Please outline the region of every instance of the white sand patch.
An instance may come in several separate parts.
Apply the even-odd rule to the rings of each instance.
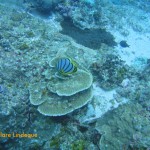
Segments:
[[[112,10],[112,5],[108,5],[108,9],[107,7],[108,12],[105,14],[109,19],[109,23],[107,26],[107,31],[112,33],[111,34],[115,37],[115,41],[119,44],[116,48],[116,50],[118,54],[129,66],[137,67],[137,62],[138,64],[139,65],[143,65],[143,62],[140,62],[142,59],[145,60],[150,58],[150,13],[144,11],[135,6],[123,5],[121,9],[119,5],[113,5],[114,9],[113,13]],[[123,41],[121,40],[125,40],[130,47],[124,48],[119,45],[120,41]],[[111,15],[110,19],[109,17]]]
[[[121,16],[122,15],[119,22],[117,22],[116,26],[113,27],[109,26],[107,30],[112,33],[112,34],[115,38],[115,40],[118,44],[118,46],[115,48],[118,54],[119,56],[120,54],[121,59],[125,61],[127,65],[135,67],[137,69],[141,69],[146,60],[150,58],[150,26],[149,28],[150,20],[150,13],[146,13],[146,12],[141,10],[134,7],[129,9],[129,7],[125,7],[127,8],[126,11],[122,12],[120,9]],[[119,45],[119,42],[123,40],[127,41],[127,44],[131,46],[124,48]],[[119,26],[120,24],[120,28]]]
[[[94,97],[91,103],[89,105],[88,103],[88,108],[86,114],[86,115],[81,118],[80,117],[80,122],[83,123],[90,123],[101,117],[103,115],[110,110],[111,110],[118,107],[120,105],[128,102],[128,100],[124,98],[120,97],[119,98],[116,92],[116,90],[109,91],[105,91],[103,90],[99,87],[98,87],[96,83],[93,84]]]
[[[130,47],[128,47],[124,48],[119,45],[117,46],[119,47],[116,47],[117,52],[121,58],[123,60],[130,66],[132,65],[136,67],[135,65],[137,64],[137,60],[140,59],[141,61],[141,58],[145,59],[149,59],[150,57],[150,35],[143,34],[143,35],[136,32],[131,29],[130,28],[129,33],[130,33],[128,37],[124,37],[119,33],[115,31],[113,32],[112,30],[111,32],[114,36],[116,38],[116,42],[118,42],[118,43],[123,40],[127,41],[128,45],[130,45]],[[142,63],[141,64],[142,66]]]

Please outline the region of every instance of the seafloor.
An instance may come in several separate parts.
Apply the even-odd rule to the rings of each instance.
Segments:
[[[64,2],[60,0],[52,1],[30,1],[6,1],[0,0],[0,150],[103,150],[150,150],[150,26],[150,5],[149,1],[116,1],[114,0],[110,1],[86,0],[72,2],[68,0]],[[58,57],[69,57],[76,61],[78,65],[78,71],[74,74],[68,77],[60,78],[56,75],[56,71],[53,65]],[[53,10],[51,4],[58,8]],[[49,7],[43,4],[49,4]]]

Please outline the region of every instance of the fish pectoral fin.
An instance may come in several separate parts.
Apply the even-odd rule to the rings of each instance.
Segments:
[[[73,72],[72,73],[78,72],[77,71],[77,67],[75,65]]]

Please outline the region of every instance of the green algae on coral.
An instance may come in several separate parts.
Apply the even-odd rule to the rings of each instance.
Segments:
[[[24,50],[29,48],[29,45],[26,43],[22,43],[24,44],[19,45],[19,47],[18,47],[20,50]]]
[[[72,144],[72,150],[84,150],[85,148],[85,141],[81,139],[82,140],[78,140],[73,143]]]
[[[60,145],[60,138],[58,137],[53,137],[50,142],[50,148],[54,148],[59,149]]]

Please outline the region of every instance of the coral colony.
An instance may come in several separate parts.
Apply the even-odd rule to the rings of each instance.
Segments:
[[[34,83],[30,85],[30,102],[34,105],[39,105],[38,107],[38,111],[43,114],[45,115],[52,116],[60,116],[68,113],[71,112],[76,109],[81,107],[87,103],[88,101],[92,99],[92,92],[91,88],[90,88],[92,84],[93,78],[90,72],[80,66],[78,66],[79,68],[77,72],[70,76],[66,77],[66,79],[64,79],[60,80],[56,75],[52,73],[56,71],[55,67],[60,58],[55,58],[50,62],[50,66],[54,67],[51,74],[45,75],[51,77],[51,81],[50,79],[49,82],[44,82]]]

